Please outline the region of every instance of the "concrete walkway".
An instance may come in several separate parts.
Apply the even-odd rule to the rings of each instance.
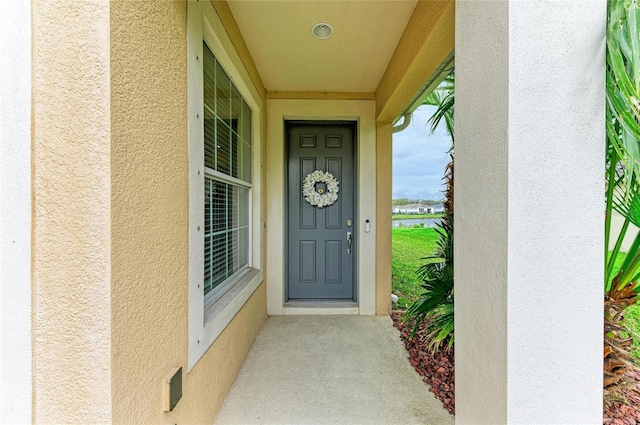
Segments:
[[[408,362],[407,354],[389,317],[355,316],[280,316],[269,318],[257,338],[217,417],[215,424],[426,424],[454,424],[454,418],[443,408]]]

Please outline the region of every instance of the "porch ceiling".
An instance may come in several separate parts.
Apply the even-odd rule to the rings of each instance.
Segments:
[[[228,3],[267,90],[276,91],[375,92],[415,6],[417,0],[370,1],[346,0],[310,0],[282,1],[260,0],[230,0]],[[333,36],[325,40],[318,40],[311,35],[311,27],[318,22],[329,22],[334,28]]]

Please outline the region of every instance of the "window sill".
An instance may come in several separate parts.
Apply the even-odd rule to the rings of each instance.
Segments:
[[[248,300],[263,280],[262,271],[252,268],[222,296],[211,305],[205,309],[204,313],[203,324],[197,333],[200,336],[190,341],[189,360],[189,370],[191,370],[214,342]]]
[[[218,299],[205,309],[204,318],[204,323],[205,329],[210,323],[210,322],[215,320],[230,306],[234,310],[232,318],[248,299],[262,280],[260,271],[256,269],[251,268]],[[239,296],[247,286],[253,286],[246,298]],[[241,304],[236,308],[232,307],[242,298]],[[250,284],[255,282],[255,286]]]

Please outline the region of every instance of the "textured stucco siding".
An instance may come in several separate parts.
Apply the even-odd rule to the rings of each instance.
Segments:
[[[390,207],[392,199],[392,127],[391,123],[383,124],[377,123],[376,128],[376,215],[377,219],[376,230],[376,314],[381,315],[388,314],[391,306],[391,259],[392,255],[391,246],[392,239],[391,230],[391,220],[392,216]]]
[[[508,76],[505,70],[508,69],[508,2],[458,2],[456,10],[456,82],[455,222],[455,270],[456,392],[456,423],[478,424],[507,423],[507,216],[508,166],[507,162]],[[483,32],[484,24],[492,18],[492,32]],[[486,58],[491,58],[491,66],[477,66]],[[495,68],[504,71],[496,74]]]
[[[113,420],[118,423],[163,423],[168,420],[162,413],[162,380],[173,368],[186,365],[188,325],[188,177],[186,59],[186,4],[176,2],[142,2],[116,1],[111,3],[111,52],[112,194],[111,198],[112,254],[112,356]]]
[[[604,213],[603,196],[605,93],[605,42],[606,0],[584,2],[547,0],[535,2],[504,2],[464,1],[456,3],[456,195],[455,238],[456,424],[484,424],[507,423],[528,424],[602,424],[603,274]]]
[[[118,1],[111,3],[112,129],[112,267],[112,363],[113,420],[118,423],[211,423],[266,316],[265,286],[260,286],[241,310],[191,371],[187,373],[188,344],[189,232],[189,181],[187,107],[187,69],[186,2],[143,2]],[[183,395],[174,412],[162,413],[162,381],[172,368],[183,366]]]
[[[605,164],[605,37],[607,2],[603,0],[571,1],[540,0],[536,2],[509,2],[509,163],[508,236],[509,241],[508,292],[508,420],[512,423],[530,423],[599,424],[602,419],[603,308],[604,238],[603,172]],[[538,208],[539,204],[553,206],[553,208]],[[555,347],[549,351],[545,345],[550,343]],[[561,74],[563,82],[554,81]]]
[[[258,333],[266,319],[266,284],[262,283],[206,353],[184,379],[183,396],[175,411],[165,415],[164,422],[171,424],[175,423],[198,424],[211,424],[225,399]]]
[[[111,420],[110,347],[110,123],[109,11],[107,2],[71,2],[67,0],[37,0],[32,3],[33,41],[33,125],[32,129],[33,151],[33,315],[34,421],[41,423],[103,423]]]
[[[39,0],[32,2],[33,96],[32,138],[33,216],[33,420],[42,423],[212,423],[266,315],[266,286],[261,284],[194,368],[187,374],[188,341],[189,177],[187,119],[186,2],[160,1],[155,2]],[[173,368],[183,366],[183,397],[173,412],[163,413],[163,380]]]

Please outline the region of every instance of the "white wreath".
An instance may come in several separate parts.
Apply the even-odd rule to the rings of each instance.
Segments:
[[[316,170],[306,176],[303,183],[303,190],[302,192],[307,202],[311,205],[320,208],[332,205],[338,199],[339,183],[331,173],[318,170]],[[327,189],[323,194],[323,190],[316,191],[315,185],[320,182],[325,182]]]

